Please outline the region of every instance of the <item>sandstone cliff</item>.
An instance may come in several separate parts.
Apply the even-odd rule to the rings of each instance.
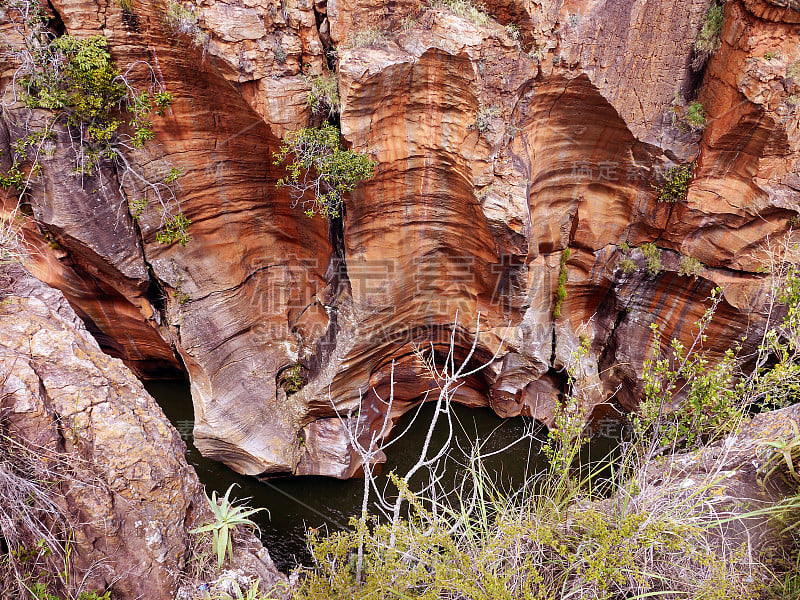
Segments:
[[[154,121],[159,156],[184,170],[178,200],[192,222],[188,247],[156,243],[157,212],[132,220],[125,209],[135,197],[125,185],[101,199],[54,158],[45,160],[42,178],[30,194],[29,238],[41,249],[33,267],[36,275],[62,291],[107,349],[146,376],[183,366],[191,377],[197,444],[201,451],[243,473],[307,473],[347,476],[357,470],[332,406],[345,413],[364,401],[358,419],[376,419],[388,394],[391,363],[396,362],[395,412],[402,412],[437,385],[413,352],[415,342],[445,346],[458,314],[457,353],[465,357],[481,317],[476,363],[498,358],[459,389],[459,401],[490,406],[503,415],[527,414],[549,422],[563,390],[564,370],[581,338],[589,339],[587,399],[600,413],[610,407],[634,408],[654,322],[662,328],[664,345],[673,337],[687,342],[714,286],[726,293],[707,335],[718,352],[744,337],[744,352],[753,347],[764,324],[769,280],[763,248],[782,239],[800,211],[798,100],[800,92],[800,8],[779,0],[731,0],[725,4],[719,49],[710,57],[697,54],[693,45],[710,7],[705,0],[495,1],[486,4],[489,17],[465,18],[443,3],[433,7],[411,0],[389,4],[372,0],[133,2],[130,9],[91,0],[52,0],[52,12],[72,35],[104,34],[121,68],[146,60],[176,100],[166,117]],[[283,134],[320,120],[305,104],[311,78],[332,68],[336,70],[341,106],[338,118],[346,144],[378,160],[376,175],[347,199],[343,218],[330,223],[306,217],[276,181],[284,174],[271,160]],[[696,162],[687,198],[674,204],[656,201],[667,168]],[[17,104],[4,110],[0,139],[5,146],[28,113]],[[708,120],[702,132],[685,125],[680,116],[694,99],[702,103]],[[562,268],[567,278],[561,316],[554,319],[554,301]],[[643,244],[655,243],[662,268],[648,270]],[[140,151],[131,157],[157,174],[160,161]],[[302,377],[303,388],[292,394],[284,383],[291,369]],[[179,24],[167,16],[181,7]]]
[[[185,577],[189,558],[197,564],[195,537],[187,531],[212,519],[197,476],[184,457],[185,445],[153,399],[121,361],[104,354],[60,293],[19,270],[14,275],[0,307],[0,411],[5,445],[9,439],[47,454],[46,461],[64,461],[70,472],[52,491],[52,498],[66,514],[70,529],[69,579],[86,590],[112,590],[113,598],[171,599]],[[261,578],[266,587],[278,577],[266,551],[254,537],[241,535],[235,564],[253,577]],[[3,590],[3,598],[14,598],[12,587]]]

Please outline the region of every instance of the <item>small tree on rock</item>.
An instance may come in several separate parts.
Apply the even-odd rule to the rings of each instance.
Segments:
[[[286,135],[278,152],[274,153],[275,165],[282,165],[290,154],[294,158],[286,167],[288,175],[277,182],[278,187],[290,187],[295,206],[300,201],[306,213],[311,218],[316,212],[327,218],[339,217],[343,195],[354,190],[357,184],[372,178],[377,163],[364,154],[344,149],[340,145],[340,133],[339,129],[325,122],[320,128],[304,128]],[[308,191],[313,192],[313,199],[308,198]]]

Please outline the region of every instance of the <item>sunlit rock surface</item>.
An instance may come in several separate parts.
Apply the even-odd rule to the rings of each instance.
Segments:
[[[527,414],[551,423],[575,349],[588,338],[584,396],[597,415],[635,406],[641,390],[642,363],[652,347],[651,323],[661,326],[663,348],[673,336],[688,342],[715,286],[726,291],[707,336],[711,351],[720,352],[744,336],[743,350],[753,347],[764,322],[769,280],[765,246],[779,244],[799,209],[798,126],[800,11],[793,3],[733,0],[726,3],[721,48],[704,64],[693,48],[708,7],[701,1],[491,2],[485,24],[410,2],[387,4],[364,0],[320,2],[186,2],[195,15],[195,36],[178,35],[167,25],[160,5],[137,1],[129,15],[113,4],[60,0],[52,4],[72,35],[106,34],[112,54],[122,68],[146,59],[176,99],[166,117],[154,120],[158,149],[134,158],[154,177],[166,161],[184,170],[178,201],[191,222],[189,246],[163,246],[154,240],[162,216],[153,209],[135,223],[119,207],[134,199],[126,188],[100,202],[53,157],[31,197],[30,238],[40,249],[32,269],[65,294],[107,349],[147,376],[182,364],[191,377],[198,448],[244,474],[297,473],[349,476],[359,468],[338,418],[375,429],[388,405],[391,365],[395,363],[393,414],[400,414],[438,386],[416,350],[431,343],[445,356],[456,319],[455,358],[465,358],[480,326],[473,366],[491,362],[458,389],[457,401],[490,406],[501,415]],[[284,133],[321,121],[305,103],[310,78],[324,71],[335,64],[341,99],[340,126],[347,145],[378,160],[375,177],[348,197],[341,223],[308,218],[276,182],[284,173],[271,159]],[[667,168],[696,162],[687,200],[672,204],[655,200]],[[692,131],[674,114],[696,97],[709,117],[704,131]],[[662,271],[651,275],[637,246],[652,242],[661,250]],[[562,255],[567,248],[565,297],[558,320],[553,315]],[[3,116],[3,136],[26,116],[20,106]],[[703,263],[692,275],[678,275],[684,256]],[[287,375],[297,371],[303,388],[288,394]],[[624,257],[637,264],[630,273],[619,267]]]

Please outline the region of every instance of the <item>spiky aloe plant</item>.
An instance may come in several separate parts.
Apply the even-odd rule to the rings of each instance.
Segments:
[[[206,494],[206,498],[215,517],[215,521],[190,531],[190,533],[201,533],[209,531],[213,532],[212,548],[217,557],[219,571],[224,560],[226,549],[232,561],[233,555],[232,542],[233,534],[237,527],[243,526],[261,531],[257,524],[247,517],[262,511],[270,512],[265,508],[250,508],[245,505],[233,505],[229,499],[232,488],[238,484],[233,483],[229,486],[223,498],[219,501],[215,490],[210,498]]]

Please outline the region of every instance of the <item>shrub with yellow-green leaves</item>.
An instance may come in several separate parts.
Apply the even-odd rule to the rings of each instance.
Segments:
[[[143,61],[136,62],[124,73],[116,66],[109,53],[107,39],[101,35],[84,38],[71,35],[56,36],[52,31],[50,20],[34,0],[11,0],[7,3],[8,15],[22,35],[19,40],[7,45],[6,52],[20,66],[14,74],[11,85],[16,97],[31,111],[37,111],[37,118],[23,121],[22,134],[12,141],[11,164],[7,172],[0,174],[0,186],[17,189],[21,198],[34,180],[40,176],[44,159],[53,153],[58,134],[68,133],[75,159],[74,173],[78,176],[105,177],[103,167],[115,166],[121,182],[126,179],[145,197],[134,200],[146,208],[148,196],[158,201],[165,215],[173,213],[177,200],[173,167],[165,178],[151,178],[140,172],[131,154],[142,149],[154,138],[152,115],[165,115],[174,98],[158,81],[151,66]],[[140,90],[132,84],[129,76],[135,68],[149,75],[149,86]]]
[[[353,191],[358,184],[372,178],[376,164],[368,155],[342,148],[339,129],[327,123],[318,128],[304,128],[286,135],[280,148],[274,155],[274,165],[281,165],[286,162],[287,177],[280,179],[277,183],[278,187],[288,187],[295,202],[301,202],[309,218],[317,213],[326,218],[339,217],[344,195]]]
[[[99,35],[84,39],[66,35],[41,45],[31,55],[35,59],[16,82],[27,108],[52,110],[54,116],[48,129],[60,121],[81,132],[85,150],[76,169],[79,173],[92,174],[103,160],[114,160],[118,151],[115,142],[125,123],[121,118],[127,112],[130,144],[135,148],[141,148],[153,137],[151,113],[163,115],[172,102],[172,94],[160,89],[135,92],[114,64],[108,51],[106,37]]]
[[[397,523],[360,525],[356,519],[351,522],[353,529],[321,537],[312,533],[309,542],[317,567],[306,572],[293,596],[299,600],[396,598],[515,600],[519,598],[560,598],[605,599],[656,596],[660,598],[729,598],[731,593],[742,599],[754,598],[756,586],[736,549],[710,545],[704,533],[710,523],[687,513],[691,503],[680,499],[664,502],[657,513],[655,503],[644,503],[641,507],[606,504],[578,508],[579,497],[561,498],[544,489],[513,502],[499,495],[480,499],[488,510],[484,516],[468,515],[463,505],[439,506],[434,514],[419,498],[410,498],[411,515]],[[355,579],[355,554],[362,538],[366,542],[361,582]]]

